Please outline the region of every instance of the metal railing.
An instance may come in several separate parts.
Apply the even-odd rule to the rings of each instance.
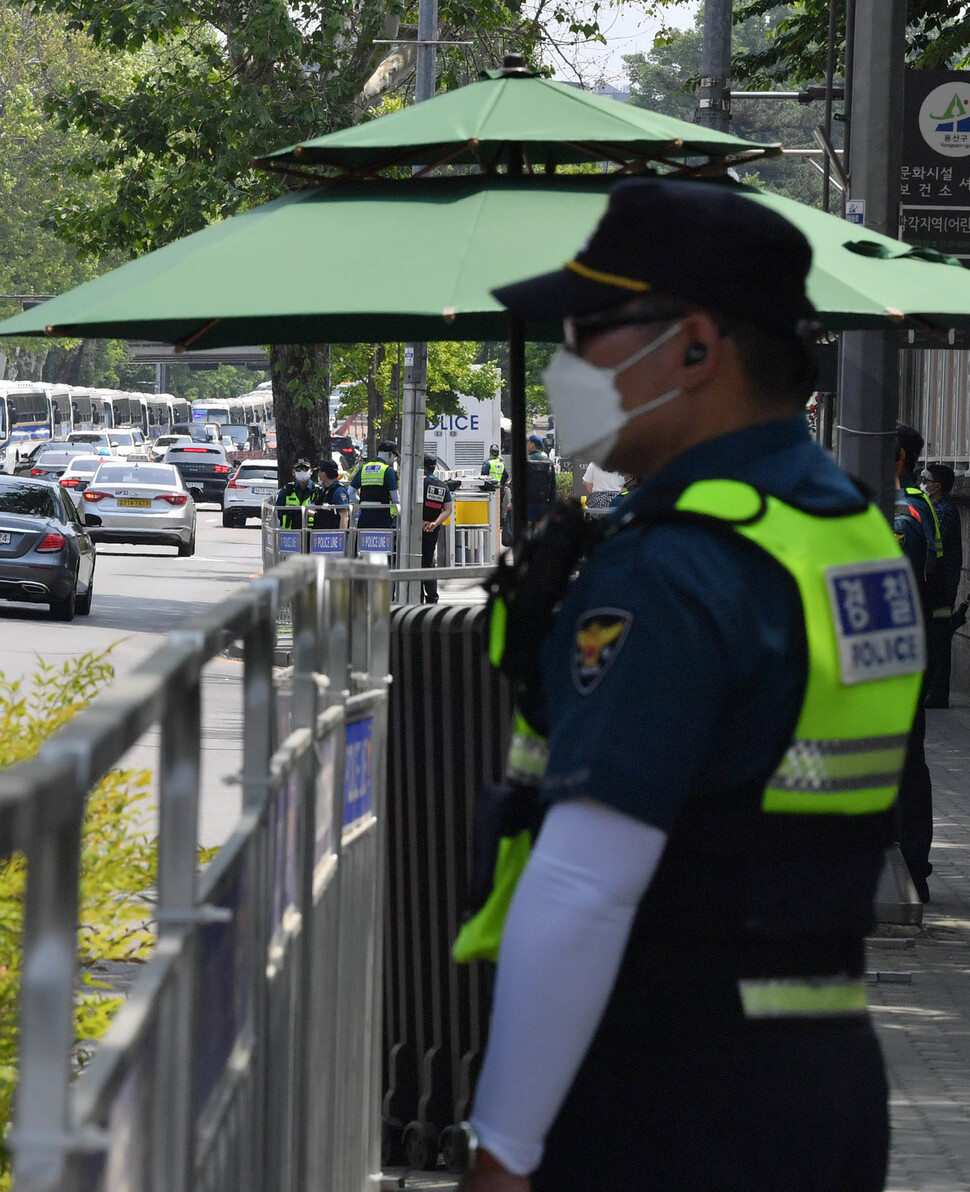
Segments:
[[[14,1127],[8,1140],[13,1155],[15,1192],[196,1192],[300,1192],[309,1189],[364,1190],[380,1170],[382,918],[389,630],[388,569],[350,560],[302,558],[290,560],[168,638],[166,644],[47,743],[36,759],[0,774],[0,859],[22,850],[28,869],[20,1014],[20,1066]],[[87,1069],[72,1079],[73,1002],[78,976],[77,928],[81,822],[89,790],[153,725],[159,725],[158,944]],[[197,874],[203,667],[233,640],[243,642],[241,753],[242,814],[206,870]],[[293,610],[293,660],[284,694],[273,668],[277,607],[286,601]]]

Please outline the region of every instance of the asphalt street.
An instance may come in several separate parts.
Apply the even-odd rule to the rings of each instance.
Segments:
[[[196,555],[179,559],[173,547],[102,545],[98,546],[94,599],[91,614],[66,624],[49,621],[46,607],[0,602],[0,671],[5,679],[30,678],[41,661],[52,663],[111,648],[110,659],[119,678],[163,644],[166,635],[261,573],[259,524],[253,519],[241,529],[223,529],[219,510],[213,505],[202,505],[198,511]],[[223,842],[240,809],[239,789],[230,779],[240,769],[241,663],[220,658],[209,665],[204,676],[203,775],[200,839],[207,846]],[[157,772],[159,734],[153,729],[127,757],[124,763]]]

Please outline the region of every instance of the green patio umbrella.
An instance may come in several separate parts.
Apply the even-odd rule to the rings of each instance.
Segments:
[[[623,166],[658,161],[682,167],[687,156],[717,159],[723,169],[732,160],[778,155],[782,146],[752,142],[539,77],[525,67],[522,55],[507,55],[502,70],[488,72],[488,77],[377,119],[294,145],[257,160],[269,168],[291,165],[329,167],[351,174],[373,174],[394,166],[475,166],[488,173],[503,165],[511,172],[549,172],[559,165],[608,161]]]
[[[507,314],[489,294],[493,287],[559,266],[577,251],[604,210],[611,176],[567,176],[554,179],[467,176],[447,179],[338,181],[296,193],[211,226],[1,323],[0,335],[76,335],[159,339],[192,349],[256,342],[361,342],[400,339],[502,339],[507,333]],[[827,329],[881,329],[909,319],[942,327],[970,326],[970,272],[957,264],[784,198],[729,182],[710,182],[729,186],[800,226],[814,248],[808,291]],[[527,339],[559,339],[560,327],[538,323],[525,326]]]

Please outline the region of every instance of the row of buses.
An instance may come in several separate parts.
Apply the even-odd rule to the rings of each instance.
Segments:
[[[194,423],[237,423],[247,426],[256,425],[265,430],[273,421],[272,394],[269,384],[249,394],[222,402],[189,401],[166,394],[146,394],[27,381],[0,381],[0,467],[11,471],[15,461],[41,443],[53,439],[65,439],[71,431],[137,428],[150,440],[172,432],[172,427]]]

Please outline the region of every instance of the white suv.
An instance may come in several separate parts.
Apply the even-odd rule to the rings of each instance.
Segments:
[[[261,504],[265,499],[275,497],[279,487],[277,460],[268,458],[244,460],[230,479],[223,495],[223,507],[222,522],[224,527],[243,526],[249,517],[259,517]]]

